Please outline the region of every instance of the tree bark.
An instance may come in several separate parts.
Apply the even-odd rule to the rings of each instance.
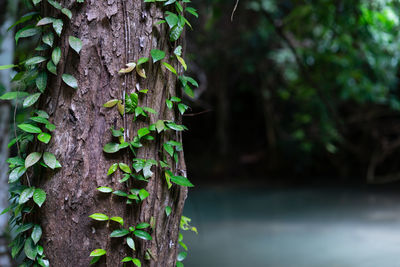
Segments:
[[[153,26],[158,20],[163,19],[162,5],[146,4],[141,0],[110,0],[106,1],[86,0],[84,4],[77,6],[74,1],[66,1],[62,4],[71,8],[73,15],[71,22],[65,24],[59,45],[62,50],[62,58],[57,67],[58,76],[52,76],[47,91],[48,97],[40,103],[41,108],[48,112],[51,120],[57,127],[52,139],[46,150],[55,154],[63,167],[57,171],[47,171],[41,175],[40,183],[47,193],[47,199],[39,214],[44,232],[43,246],[52,266],[88,266],[90,261],[89,255],[92,250],[99,248],[106,249],[108,253],[98,262],[98,266],[122,266],[121,260],[130,255],[142,260],[142,266],[174,266],[178,249],[177,243],[180,219],[187,192],[186,188],[174,185],[169,191],[161,167],[152,167],[154,174],[148,183],[133,182],[127,186],[118,182],[122,177],[122,172],[107,176],[107,170],[113,163],[123,162],[131,166],[133,155],[126,150],[117,154],[105,154],[102,149],[104,145],[112,140],[110,127],[125,128],[127,141],[132,141],[138,130],[160,119],[176,120],[178,124],[181,120],[179,114],[168,110],[165,105],[165,99],[179,94],[176,76],[160,66],[160,62],[153,64],[149,61],[146,70],[147,79],[141,78],[133,72],[121,76],[117,72],[129,62],[135,62],[142,57],[149,57],[151,48],[165,50],[168,59],[174,48],[168,39],[168,30],[165,24]],[[153,216],[155,223],[154,230],[150,231],[152,238],[151,242],[136,240],[136,253],[132,255],[123,238],[109,238],[111,231],[120,227],[115,223],[95,222],[87,216],[97,212],[123,217],[125,221],[124,228],[143,222],[150,222]],[[120,115],[115,108],[108,109],[101,106],[110,99],[122,99],[125,94],[135,92],[140,89],[149,89],[146,96],[139,98],[139,105],[154,108],[159,114],[149,116],[149,120],[133,122],[133,117]],[[148,141],[144,147],[140,148],[136,158],[163,160],[162,144],[168,140],[181,141],[181,136],[176,131],[154,135],[155,141]],[[117,196],[104,195],[95,189],[100,186],[109,186],[117,190],[127,191],[131,188],[145,188],[151,195],[141,203],[128,205]],[[79,57],[68,45],[69,35],[78,36],[84,43]],[[65,85],[60,78],[63,72],[77,77],[79,89],[75,90]],[[179,156],[179,164],[173,164],[173,172],[177,175],[187,175],[182,151]],[[172,206],[172,214],[167,217],[165,213],[165,206]],[[150,251],[152,256],[150,260],[144,260],[145,251]],[[45,6],[45,13],[52,14],[53,9]],[[178,69],[176,63],[168,62]]]

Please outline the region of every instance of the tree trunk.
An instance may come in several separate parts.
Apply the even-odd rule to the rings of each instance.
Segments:
[[[180,116],[166,108],[165,99],[178,94],[177,78],[158,63],[146,63],[146,80],[133,73],[122,75],[117,72],[129,62],[135,62],[142,57],[150,57],[150,49],[160,49],[166,52],[168,59],[174,48],[168,39],[168,27],[164,24],[153,26],[156,22],[163,18],[162,5],[146,4],[141,0],[111,0],[105,1],[87,0],[81,5],[71,4],[73,17],[70,23],[65,23],[59,46],[62,50],[62,58],[57,67],[58,76],[52,76],[47,90],[48,97],[40,103],[41,108],[48,112],[53,123],[57,126],[47,150],[55,154],[62,166],[58,171],[46,171],[42,176],[41,183],[48,196],[40,215],[44,233],[43,246],[52,266],[88,266],[90,252],[98,248],[106,249],[107,253],[98,263],[99,266],[122,266],[121,260],[128,256],[140,258],[143,266],[175,266],[178,247],[179,224],[187,192],[186,188],[174,184],[169,191],[161,167],[152,166],[153,175],[148,182],[133,182],[128,185],[118,182],[122,177],[122,172],[107,176],[107,170],[114,163],[123,162],[132,167],[132,160],[135,156],[126,149],[114,154],[105,154],[102,147],[112,139],[110,127],[118,128],[125,127],[126,141],[132,141],[138,130],[160,119],[173,120],[180,124]],[[113,216],[124,217],[125,229],[140,222],[151,222],[154,217],[155,225],[151,231],[152,241],[135,240],[136,248],[134,255],[129,251],[124,238],[109,238],[111,231],[120,228],[115,222],[106,223],[93,221],[87,216],[98,212]],[[120,116],[116,108],[104,108],[103,104],[111,99],[122,99],[125,95],[142,89],[149,89],[147,94],[139,98],[139,105],[153,108],[158,114],[150,115],[149,119],[133,121],[131,115]],[[169,140],[181,141],[181,134],[170,131],[154,135],[155,141],[146,141],[146,145],[138,150],[137,158],[162,160],[164,155],[162,147],[163,143]],[[151,195],[141,203],[128,205],[118,196],[101,193],[95,189],[101,186],[108,186],[114,189],[127,191],[131,188],[145,188]],[[78,36],[84,43],[79,57],[68,45],[69,35]],[[61,77],[64,72],[77,77],[79,87],[77,91],[63,84]],[[182,151],[177,164],[172,164],[174,174],[186,176],[186,169]],[[172,213],[166,217],[165,206],[172,206]],[[144,260],[146,251],[150,252],[151,260]],[[47,14],[55,10],[46,7]],[[178,70],[176,63],[168,62]]]

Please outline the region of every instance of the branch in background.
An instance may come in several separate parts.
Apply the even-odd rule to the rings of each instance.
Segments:
[[[233,9],[231,16],[231,23],[233,21],[233,17],[238,5],[239,1],[240,0],[237,0]]]

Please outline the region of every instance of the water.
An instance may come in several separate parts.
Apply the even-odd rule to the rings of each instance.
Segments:
[[[400,266],[400,193],[351,189],[333,189],[323,188],[278,190],[266,189],[213,188],[190,192],[184,213],[193,219],[193,223],[198,227],[199,235],[184,233],[184,239],[189,247],[189,253],[184,262],[186,267],[232,267],[241,266],[262,267],[266,266],[281,267],[318,267],[323,266],[358,267],[391,267]]]

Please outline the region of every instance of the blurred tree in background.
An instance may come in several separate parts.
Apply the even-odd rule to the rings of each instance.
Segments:
[[[230,1],[210,0],[196,3],[202,14],[196,33],[189,34],[191,49],[197,55],[193,59],[199,80],[206,80],[197,93],[198,99],[195,104],[195,111],[208,110],[213,111],[186,120],[199,131],[188,134],[188,146],[196,148],[196,138],[202,138],[200,122],[204,122],[208,131],[216,133],[203,157],[188,153],[189,163],[194,162],[192,168],[193,174],[202,173],[205,165],[212,169],[216,175],[227,173],[236,176],[264,176],[265,172],[277,177],[303,175],[354,178],[358,180],[372,182],[383,182],[400,179],[400,172],[396,159],[399,155],[400,142],[398,65],[400,53],[399,23],[400,5],[398,1],[327,0],[309,1],[272,1],[240,1],[231,23],[230,18],[234,3]],[[208,155],[217,149],[222,156],[212,162]],[[205,122],[209,120],[215,121],[213,125]]]

